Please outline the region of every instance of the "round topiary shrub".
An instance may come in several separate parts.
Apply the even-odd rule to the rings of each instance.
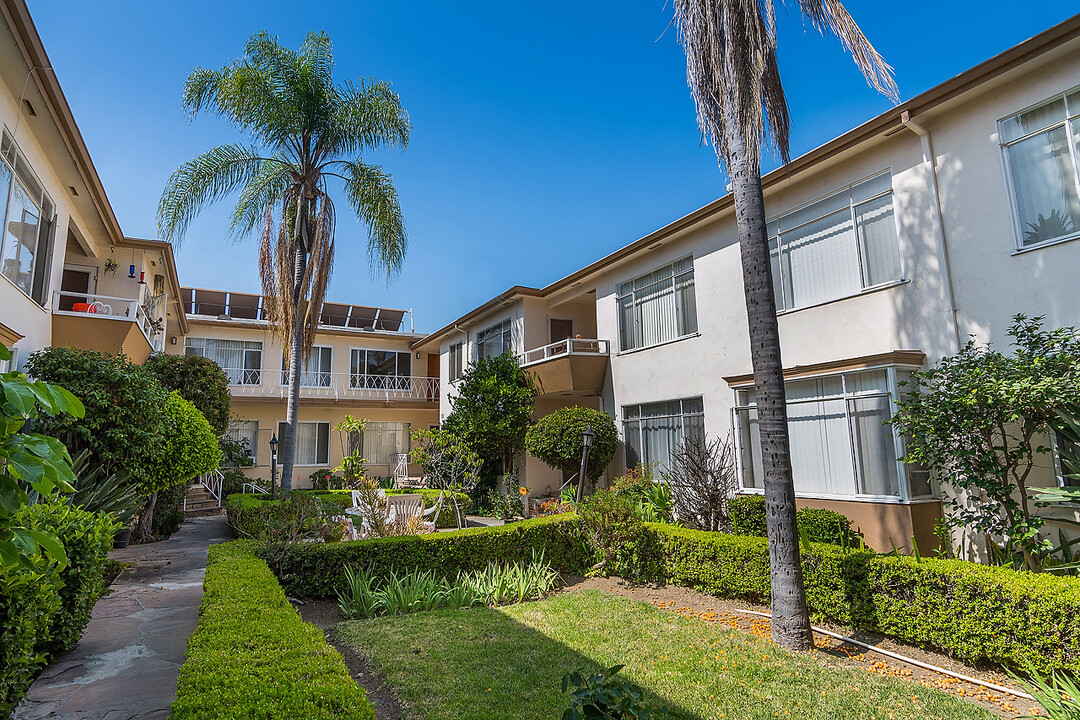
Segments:
[[[551,467],[569,473],[579,471],[583,448],[583,432],[590,427],[594,435],[591,446],[586,475],[591,478],[597,478],[601,476],[614,455],[618,443],[616,426],[612,418],[604,412],[580,406],[573,406],[560,409],[536,421],[527,432],[525,442],[526,451]]]
[[[230,415],[231,399],[228,376],[216,362],[208,358],[195,356],[157,354],[148,359],[144,367],[154,375],[165,388],[179,392],[181,396],[193,404],[204,416],[216,434],[220,435],[226,432]]]

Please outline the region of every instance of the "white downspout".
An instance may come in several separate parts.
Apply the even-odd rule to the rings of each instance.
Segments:
[[[941,275],[944,286],[945,298],[950,307],[949,316],[958,352],[964,347],[958,321],[958,308],[953,287],[951,266],[944,225],[940,190],[936,166],[936,159],[933,151],[931,138],[928,130],[912,117],[909,111],[904,111],[901,116],[901,123],[920,138],[924,165],[927,167],[931,194],[931,215],[938,252],[938,259],[942,269]]]

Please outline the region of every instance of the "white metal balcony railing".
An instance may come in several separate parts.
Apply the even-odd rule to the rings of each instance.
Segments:
[[[430,377],[377,375],[323,372],[304,372],[301,377],[300,386],[301,397],[320,397],[333,399],[420,400],[439,401],[439,379]],[[257,370],[225,369],[230,379],[230,391],[235,396],[286,397],[289,389],[286,376],[281,373],[279,383],[261,383],[265,373]],[[247,381],[243,383],[235,382],[240,379]],[[277,373],[270,371],[270,377]]]
[[[153,349],[160,352],[164,349],[164,328],[150,318],[138,299],[116,297],[87,293],[60,291],[54,291],[53,298],[52,312],[59,315],[83,317],[104,317],[134,322]]]
[[[553,358],[576,355],[597,356],[609,356],[609,344],[608,340],[573,338],[566,339],[524,352],[518,358],[521,365],[526,366],[542,362]]]

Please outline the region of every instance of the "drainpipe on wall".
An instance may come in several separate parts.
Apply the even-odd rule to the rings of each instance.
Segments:
[[[938,258],[941,265],[946,300],[950,307],[950,317],[957,353],[964,347],[958,321],[958,309],[953,286],[950,260],[943,220],[941,196],[936,167],[936,160],[933,152],[931,138],[928,130],[912,117],[909,111],[903,111],[901,118],[901,123],[920,138],[924,165],[927,167],[931,192],[931,213],[938,250]]]

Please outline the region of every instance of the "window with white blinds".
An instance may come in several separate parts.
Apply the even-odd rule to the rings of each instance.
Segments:
[[[229,420],[226,436],[239,443],[243,446],[246,454],[253,464],[257,464],[258,448],[258,422],[249,420]]]
[[[1080,235],[1080,179],[1078,173],[1080,160],[1080,89],[1053,98],[1038,106],[1007,118],[999,123],[1000,135],[1012,193],[1014,211],[1020,231],[1017,246],[1023,248]]]
[[[653,465],[658,472],[667,472],[670,467],[672,453],[681,447],[687,439],[705,439],[703,399],[699,397],[623,407],[623,430],[625,445],[626,467],[632,468],[642,464]]]
[[[930,496],[931,490],[928,473],[916,466],[905,466],[897,460],[903,455],[903,443],[895,437],[890,423],[898,378],[907,378],[907,371],[883,368],[789,381],[785,383],[792,468],[796,493],[802,496],[888,498],[904,499]],[[742,484],[745,489],[764,489],[760,442],[754,388],[736,389],[736,431],[740,453]]]
[[[329,442],[330,422],[297,422],[295,465],[304,466],[312,466],[327,465],[329,461]],[[285,430],[285,422],[278,422],[277,436],[280,440],[284,438]]]
[[[231,385],[261,385],[262,355],[262,342],[243,341],[190,337],[185,340],[185,354],[209,358],[214,361],[223,369]]]
[[[629,281],[620,284],[617,289],[617,295],[620,347],[622,351],[652,346],[680,338],[697,332],[696,303],[693,258],[687,257]]]
[[[332,383],[332,347],[312,347],[310,357],[303,363],[300,376],[300,387],[330,387]],[[288,364],[283,354],[282,361],[281,386],[288,386]]]
[[[368,421],[361,434],[351,433],[349,440],[349,452],[355,452],[359,444],[361,455],[369,464],[386,465],[396,465],[399,455],[410,453],[410,422],[374,422]]]
[[[854,295],[868,288],[901,280],[903,275],[894,216],[891,174],[886,172],[797,210],[775,218],[768,223],[771,260],[777,310],[791,310]]]

